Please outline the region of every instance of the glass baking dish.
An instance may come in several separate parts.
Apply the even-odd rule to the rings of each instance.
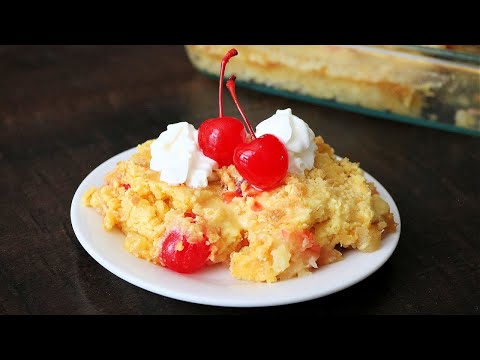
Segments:
[[[239,80],[237,85],[267,93],[356,112],[392,120],[471,135],[480,135],[480,45],[283,45],[186,45],[185,49],[190,60],[196,69],[205,74],[218,79],[219,65],[223,55],[233,46],[242,54],[230,62],[225,75],[235,73]]]

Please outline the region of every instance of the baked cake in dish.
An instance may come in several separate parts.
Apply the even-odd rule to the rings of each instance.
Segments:
[[[479,82],[480,71],[474,54],[479,53],[480,45],[428,45],[420,46],[396,45],[237,45],[238,50],[243,54],[230,65],[227,74],[234,73],[245,82],[245,85],[259,91],[273,92],[288,97],[298,97],[315,102],[322,101],[326,104],[337,104],[354,105],[350,109],[367,109],[374,110],[383,117],[391,118],[388,113],[403,115],[402,119],[410,122],[416,119],[414,123],[437,127],[432,122],[449,124],[476,130],[480,129]],[[232,45],[185,45],[186,52],[194,67],[202,72],[217,77],[217,66],[224,53]],[[429,47],[450,50],[437,54],[429,54]],[[452,57],[452,51],[460,53],[462,60]]]
[[[359,165],[346,158],[340,159],[335,156],[334,151],[320,136],[315,136],[306,123],[294,115],[290,109],[278,110],[273,116],[257,125],[255,133],[239,132],[239,142],[226,164],[220,166],[223,160],[214,153],[210,159],[206,154],[218,127],[218,119],[225,123],[221,109],[219,118],[213,119],[214,131],[201,126],[198,130],[188,123],[171,124],[158,138],[138,145],[136,153],[127,160],[119,162],[113,171],[106,175],[103,186],[90,188],[83,196],[84,204],[97,210],[103,217],[104,228],[109,231],[117,226],[125,235],[125,249],[135,256],[182,273],[200,271],[203,266],[225,264],[236,279],[263,282],[274,282],[308,274],[314,269],[342,259],[342,249],[351,248],[366,252],[378,250],[384,235],[395,230],[396,226],[388,205],[378,194],[373,184],[367,182]],[[265,178],[276,173],[278,177],[269,183]],[[236,99],[231,78],[229,88]],[[272,162],[275,166],[264,171]],[[215,137],[217,146],[222,141]],[[210,137],[205,140],[205,131]]]
[[[377,110],[387,110],[401,115],[419,116],[426,98],[433,93],[431,89],[437,87],[439,79],[431,75],[431,66],[427,64],[412,68],[411,63],[407,61],[402,62],[397,59],[390,59],[389,55],[350,47],[330,45],[321,46],[315,45],[239,45],[235,47],[243,55],[230,65],[227,73],[234,73],[241,79],[279,89],[323,99],[327,99]],[[199,70],[213,75],[218,74],[217,68],[219,60],[232,45],[186,45],[186,51],[191,61]]]

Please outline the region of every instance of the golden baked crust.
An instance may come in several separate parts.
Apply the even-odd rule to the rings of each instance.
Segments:
[[[383,111],[387,110],[401,115],[419,116],[427,97],[445,80],[433,71],[431,64],[404,60],[392,56],[387,53],[375,52],[348,47],[325,45],[260,45],[186,45],[186,51],[193,64],[200,70],[217,76],[220,61],[228,49],[235,47],[241,55],[230,61],[227,70],[228,75],[235,73],[239,78],[280,89],[311,96],[316,98],[334,100],[345,103]]]
[[[94,208],[104,216],[104,229],[109,230],[116,226],[126,234],[125,249],[137,257],[159,264],[159,254],[162,242],[168,232],[176,228],[188,234],[192,243],[206,234],[211,245],[210,263],[229,263],[231,274],[238,279],[270,282],[308,274],[313,268],[339,260],[341,256],[340,247],[371,251],[378,249],[383,232],[395,230],[395,224],[387,203],[380,198],[372,184],[367,183],[359,166],[347,159],[337,160],[331,147],[323,142],[321,136],[315,139],[318,148],[313,169],[305,172],[305,176],[288,174],[284,184],[272,191],[256,192],[240,177],[234,166],[224,167],[214,172],[214,178],[204,189],[193,189],[184,185],[172,186],[159,180],[159,173],[149,169],[151,140],[137,147],[137,152],[128,161],[120,161],[114,170],[107,175],[103,187],[89,189],[83,196],[83,203]],[[184,215],[192,212],[196,218]]]

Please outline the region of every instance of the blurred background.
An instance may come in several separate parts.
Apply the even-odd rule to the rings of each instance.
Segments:
[[[448,130],[474,134],[480,134],[480,45],[377,45],[373,46],[355,45],[307,45],[274,46],[256,45],[194,46],[186,46],[189,58],[199,71],[212,76],[218,75],[218,63],[229,48],[236,47],[243,55],[232,61],[226,73],[236,73],[244,86],[255,90],[321,105],[334,107],[388,119]]]

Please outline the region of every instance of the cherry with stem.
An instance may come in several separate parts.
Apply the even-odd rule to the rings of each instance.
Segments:
[[[204,155],[214,160],[218,163],[219,167],[231,165],[233,162],[233,154],[236,146],[243,141],[244,126],[240,120],[232,117],[224,116],[223,107],[223,91],[224,75],[226,66],[230,59],[238,54],[237,49],[231,49],[225,55],[221,62],[218,99],[219,103],[219,117],[206,120],[200,126],[198,130],[198,144]]]
[[[236,147],[233,157],[233,162],[239,173],[245,179],[255,188],[259,190],[271,190],[282,184],[287,173],[288,169],[288,153],[283,143],[275,136],[271,134],[265,134],[257,138],[249,121],[240,105],[236,94],[235,83],[236,77],[232,74],[226,85],[247,127],[251,137],[251,141],[247,143],[243,142]]]

